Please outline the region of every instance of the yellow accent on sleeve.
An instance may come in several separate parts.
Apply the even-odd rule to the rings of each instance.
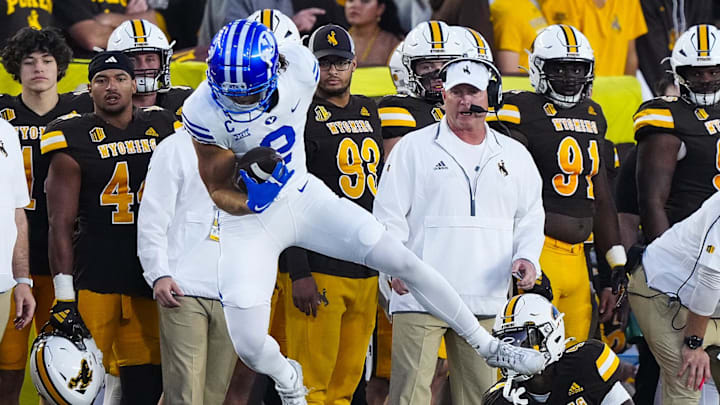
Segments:
[[[407,109],[400,107],[383,107],[378,110],[381,121],[381,127],[390,127],[394,126],[399,127],[411,127],[413,128],[417,126],[416,120]]]
[[[58,130],[44,133],[41,137],[40,145],[41,149],[41,154],[45,154],[55,150],[67,148],[68,146],[66,139],[62,131]]]
[[[604,344],[604,348],[601,354],[596,361],[596,365],[599,373],[603,381],[608,381],[610,377],[614,374],[617,369],[619,365],[619,358],[615,354],[610,348],[610,347]]]
[[[498,111],[497,116],[500,121],[516,124],[520,124],[521,120],[521,117],[519,109],[517,106],[509,104],[504,104],[500,111]]]
[[[173,127],[176,131],[177,130],[181,128],[182,128],[183,124],[179,121],[174,121],[173,123]]]
[[[633,127],[635,132],[646,126],[653,126],[663,128],[674,129],[674,120],[671,112],[669,109],[661,108],[649,108],[638,112],[633,117],[634,122]]]

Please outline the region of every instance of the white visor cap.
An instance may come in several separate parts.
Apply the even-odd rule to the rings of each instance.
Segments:
[[[487,67],[483,63],[467,60],[461,60],[456,62],[452,62],[447,66],[445,80],[443,84],[444,89],[447,91],[460,84],[467,84],[473,86],[482,91],[487,90],[490,78],[490,73]]]

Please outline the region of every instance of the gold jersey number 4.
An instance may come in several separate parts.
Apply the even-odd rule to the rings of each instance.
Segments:
[[[135,220],[135,214],[131,209],[136,197],[138,205],[142,199],[142,195],[144,188],[144,181],[142,182],[139,190],[135,194],[130,190],[129,181],[129,171],[127,162],[122,161],[116,163],[113,175],[103,190],[100,196],[100,206],[114,206],[115,208],[112,214],[112,224],[133,224]]]

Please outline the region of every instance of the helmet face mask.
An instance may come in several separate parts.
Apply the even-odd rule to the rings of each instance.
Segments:
[[[538,350],[546,356],[546,367],[550,364],[559,360],[564,352],[566,342],[565,338],[563,316],[547,299],[537,294],[528,293],[510,298],[503,311],[497,315],[493,329],[493,336],[504,342],[516,346]],[[530,379],[534,376],[514,375],[513,379],[520,381],[525,381]],[[501,373],[506,377],[511,374],[507,369],[501,369]]]
[[[720,102],[720,30],[713,25],[702,24],[691,27],[680,36],[675,43],[670,58],[670,62],[673,74],[680,89],[681,96],[688,101],[699,106],[710,106]]]
[[[433,20],[419,24],[409,32],[404,41],[402,48],[402,62],[408,74],[408,90],[413,97],[422,98],[433,103],[442,101],[440,92],[433,88],[432,84],[434,77],[416,74],[415,68],[418,63],[425,61],[446,61],[464,56],[463,44],[460,37],[446,23]]]
[[[696,105],[712,105],[720,101],[720,66],[679,66],[677,69],[678,82],[684,91]]]
[[[113,31],[108,40],[107,50],[113,50],[122,51],[132,58],[136,58],[139,54],[156,53],[160,61],[159,69],[136,69],[135,73],[137,80],[137,94],[153,93],[163,89],[171,88],[170,73],[170,63],[172,55],[172,44],[168,42],[164,34],[157,26],[146,20],[127,20]]]
[[[419,87],[421,87],[424,92],[425,96],[424,98],[431,101],[438,102],[442,100],[442,82],[439,73],[443,65],[451,59],[439,58],[437,59],[426,59],[416,60],[413,65],[413,73],[419,81]]]
[[[566,25],[551,25],[541,31],[534,40],[529,59],[529,73],[531,84],[537,93],[544,95],[562,108],[570,108],[590,97],[594,75],[594,58],[593,51],[586,37],[574,27]]]
[[[207,81],[212,91],[215,102],[234,120],[240,122],[253,121],[268,109],[277,86],[280,62],[280,57],[275,37],[267,27],[255,21],[235,20],[224,27],[215,35],[208,53]],[[239,38],[245,38],[245,42],[241,43]],[[235,35],[238,31],[245,35]],[[232,114],[243,114],[238,116]]]

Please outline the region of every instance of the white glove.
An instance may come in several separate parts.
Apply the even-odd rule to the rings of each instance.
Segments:
[[[511,379],[505,385],[503,389],[503,395],[505,399],[509,401],[514,405],[528,405],[528,399],[521,398],[522,394],[526,391],[524,387],[512,388]]]

